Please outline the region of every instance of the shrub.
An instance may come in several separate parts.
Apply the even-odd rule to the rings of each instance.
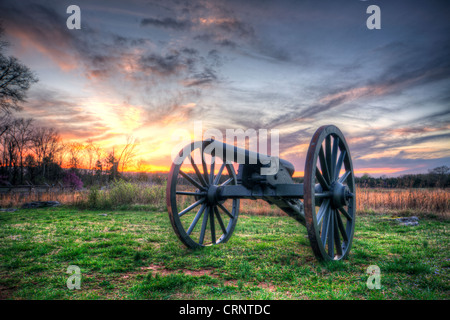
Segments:
[[[140,207],[147,210],[149,205],[156,209],[165,209],[165,184],[161,185],[128,182],[123,180],[116,180],[110,187],[104,190],[100,190],[94,187],[89,190],[85,195],[80,198],[76,205],[81,208],[98,209],[135,209]]]
[[[64,186],[72,188],[75,190],[81,190],[83,187],[83,183],[81,180],[74,172],[70,171],[64,176],[63,181]]]

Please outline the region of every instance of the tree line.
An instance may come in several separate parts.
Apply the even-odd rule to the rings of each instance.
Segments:
[[[428,170],[428,173],[418,174],[408,174],[397,177],[388,177],[384,175],[378,178],[372,177],[366,173],[363,176],[355,178],[355,183],[360,187],[368,187],[372,188],[376,187],[385,188],[450,188],[450,168],[444,165]]]
[[[128,136],[123,147],[106,150],[91,140],[84,142],[65,142],[55,129],[36,125],[33,119],[15,118],[11,116],[1,120],[0,153],[0,184],[8,184],[17,185],[29,183],[33,184],[54,183],[64,181],[70,184],[80,184],[76,178],[82,178],[84,184],[102,184],[120,177],[123,173],[134,161],[138,144],[134,137]]]

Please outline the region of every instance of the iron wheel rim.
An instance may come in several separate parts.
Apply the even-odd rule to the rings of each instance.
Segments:
[[[312,249],[317,259],[328,261],[345,259],[348,255],[352,245],[356,216],[356,190],[353,167],[349,148],[341,131],[333,125],[321,126],[313,136],[308,151],[305,165],[304,188],[304,201],[306,225]],[[318,211],[315,207],[320,204]],[[344,173],[340,174],[343,167]],[[340,197],[342,192],[344,196]]]
[[[227,242],[231,236],[234,230],[238,219],[239,209],[239,199],[230,199],[232,205],[226,204],[222,201],[218,201],[214,203],[209,202],[207,196],[209,188],[229,184],[237,184],[237,178],[233,165],[228,162],[223,162],[220,166],[217,174],[211,174],[212,171],[216,172],[215,164],[215,160],[208,164],[206,163],[204,150],[205,142],[193,142],[181,150],[178,155],[177,162],[173,162],[169,175],[166,192],[166,201],[170,220],[175,233],[180,240],[188,247],[193,249]],[[183,180],[189,182],[192,186],[196,188],[195,195],[190,191],[183,191],[176,188]],[[179,211],[180,196],[191,196],[192,198],[190,205]],[[190,163],[194,172],[189,173],[182,171],[187,158]],[[194,154],[196,150],[200,151],[201,164],[197,158],[197,162]],[[189,223],[189,218],[188,213],[192,212],[196,212],[193,219]],[[224,181],[221,180],[226,170],[229,178]],[[183,212],[192,207],[189,211]]]

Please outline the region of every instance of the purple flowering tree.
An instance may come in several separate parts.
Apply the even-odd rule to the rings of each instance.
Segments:
[[[83,185],[83,183],[81,180],[74,172],[70,171],[64,176],[63,181],[64,186],[67,187],[73,188],[74,190],[78,190],[82,189]]]

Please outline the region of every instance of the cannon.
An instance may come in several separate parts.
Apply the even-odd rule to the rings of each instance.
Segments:
[[[291,163],[285,160],[251,151],[211,139],[203,141],[192,142],[182,149],[172,164],[167,183],[166,198],[169,217],[175,233],[186,246],[193,249],[228,242],[235,228],[239,214],[239,199],[261,199],[277,206],[288,215],[306,227],[312,250],[317,259],[325,261],[346,259],[351,248],[355,225],[356,211],[354,172],[349,148],[341,131],[335,125],[327,125],[319,128],[312,137],[306,156],[303,183],[295,183],[293,177],[295,169]]]

